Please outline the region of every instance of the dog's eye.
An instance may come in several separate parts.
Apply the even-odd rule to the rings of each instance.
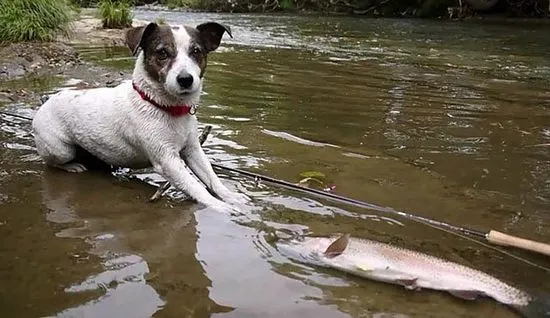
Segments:
[[[197,47],[196,47],[192,49],[191,53],[194,55],[198,55],[202,53],[201,49]]]
[[[167,59],[168,57],[168,51],[167,53],[166,49],[161,49],[157,51],[157,53],[158,59],[163,60]]]

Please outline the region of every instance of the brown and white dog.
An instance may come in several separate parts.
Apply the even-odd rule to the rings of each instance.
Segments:
[[[126,43],[134,55],[138,53],[132,79],[113,88],[100,88],[85,90],[65,90],[54,95],[39,108],[33,120],[33,128],[36,146],[39,154],[47,164],[71,172],[81,172],[87,170],[76,157],[77,149],[83,149],[107,164],[120,167],[137,168],[152,167],[173,185],[201,203],[226,212],[238,210],[230,204],[246,202],[246,196],[229,190],[220,180],[213,170],[199,143],[197,122],[194,111],[200,97],[208,53],[217,49],[225,32],[232,36],[229,27],[213,22],[192,26],[161,26],[154,23],[129,29],[126,34]],[[188,172],[186,166],[214,193],[215,197]]]

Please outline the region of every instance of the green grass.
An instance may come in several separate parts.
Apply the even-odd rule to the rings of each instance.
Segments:
[[[95,0],[71,0],[71,3],[75,6],[82,8],[91,7],[97,4],[97,1]]]
[[[53,41],[58,34],[68,35],[71,27],[71,22],[74,17],[74,12],[68,2],[64,0],[2,0],[0,7],[0,43],[18,42],[27,41]]]
[[[99,14],[103,24],[103,27],[112,29],[117,28],[124,28],[132,26],[133,15],[131,11],[132,7],[132,2],[128,0],[100,0],[98,4],[99,10]]]
[[[167,25],[167,22],[165,18],[161,16],[160,16],[156,18],[155,22],[159,25]]]

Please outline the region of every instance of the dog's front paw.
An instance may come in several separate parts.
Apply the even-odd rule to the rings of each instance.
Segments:
[[[78,173],[87,171],[87,169],[84,165],[74,162],[70,162],[72,163],[61,164],[63,165],[57,165],[56,167],[66,171],[69,172]]]
[[[222,195],[222,200],[230,204],[244,204],[250,201],[250,198],[244,194],[241,193],[237,193],[228,191]]]
[[[220,200],[214,200],[216,201],[209,202],[205,204],[208,207],[217,211],[223,213],[231,215],[238,215],[242,214],[242,213],[238,207],[232,205],[227,203]]]

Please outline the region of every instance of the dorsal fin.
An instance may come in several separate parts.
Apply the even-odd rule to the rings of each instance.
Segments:
[[[350,236],[349,234],[344,234],[328,246],[324,253],[324,256],[328,258],[332,258],[338,256],[344,252],[348,245]]]

